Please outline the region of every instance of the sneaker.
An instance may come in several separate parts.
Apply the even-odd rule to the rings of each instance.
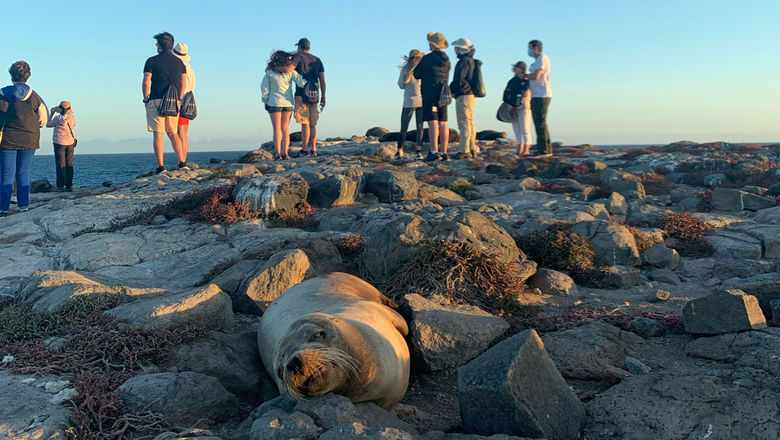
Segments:
[[[441,160],[446,161],[444,162],[449,162],[451,160],[447,153],[445,153],[441,156]]]
[[[158,166],[156,170],[156,173],[159,174],[165,171],[165,167],[163,166]]]
[[[309,155],[309,151],[307,150],[300,150],[298,154],[298,157],[303,157]]]
[[[16,204],[18,203],[17,196],[12,195],[10,199],[10,203],[12,204]]]
[[[6,212],[0,212],[0,218],[3,218],[8,216],[8,213]]]
[[[423,160],[424,158],[422,154],[421,150],[417,150],[415,155],[415,159],[419,160]]]
[[[29,207],[25,206],[26,207],[20,207],[20,212],[27,212],[29,211]]]
[[[313,151],[309,153],[309,155],[314,157],[318,157],[318,153],[317,151]]]
[[[428,154],[425,158],[424,161],[428,162],[441,160],[441,158],[438,153],[431,151],[430,150]]]
[[[67,192],[73,192],[73,188],[72,187],[68,187],[64,190]]]
[[[399,160],[403,158],[403,154],[402,150],[398,150],[400,151],[397,151],[394,157],[395,160]]]

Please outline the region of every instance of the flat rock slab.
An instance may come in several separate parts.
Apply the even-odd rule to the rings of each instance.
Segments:
[[[13,374],[6,371],[0,371],[0,438],[18,440],[62,440],[66,438],[65,430],[69,425],[70,405],[50,402],[55,394],[38,385],[40,382],[26,376]]]
[[[405,296],[412,318],[409,326],[411,343],[414,352],[430,371],[438,371],[462,365],[479,355],[509,328],[509,323],[474,306],[448,304],[444,298],[435,297],[430,300],[416,294],[410,294]]]
[[[171,329],[189,325],[195,325],[199,328],[218,330],[232,328],[234,320],[230,297],[221,290],[214,284],[191,291],[177,294],[165,294],[124,304],[109,310],[106,313],[132,326],[140,326]]]
[[[545,350],[542,341],[532,328],[503,341],[458,370],[458,385],[461,416],[464,432],[483,435],[504,434],[534,437],[543,437],[551,440],[578,439],[585,420],[585,412],[582,404],[568,387]]]
[[[38,271],[53,269],[53,262],[51,258],[39,248],[30,244],[22,243],[15,243],[13,244],[0,244],[0,271],[0,278],[24,276],[28,276]]]
[[[766,321],[758,302],[755,296],[749,295],[742,291],[734,289],[721,291],[707,296],[689,301],[683,309],[683,321],[686,331],[690,333],[711,335],[766,328]]]

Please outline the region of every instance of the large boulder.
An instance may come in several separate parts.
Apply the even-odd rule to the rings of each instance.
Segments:
[[[417,294],[410,294],[405,296],[411,319],[409,325],[409,337],[414,352],[428,370],[437,371],[463,365],[481,353],[508,329],[509,325],[502,319],[494,316],[474,306],[450,304],[445,298],[436,296],[429,300]]]
[[[179,347],[176,354],[176,366],[179,371],[191,371],[216,377],[225,389],[247,401],[256,402],[273,399],[278,393],[276,385],[266,372],[260,359],[255,331],[232,334],[216,332],[211,333],[210,338],[198,341]]]
[[[265,310],[269,304],[275,300],[285,290],[303,281],[310,270],[311,266],[308,256],[303,250],[294,249],[277,252],[270,257],[264,266],[250,276],[246,280],[238,290],[238,295],[245,295],[251,299],[261,311]],[[253,312],[253,310],[247,310],[244,312]]]
[[[631,198],[635,199],[644,200],[645,196],[645,190],[643,184],[638,181],[630,179],[617,179],[609,181],[608,185],[610,190],[618,193],[627,198]]]
[[[358,232],[367,238],[365,249],[361,254],[361,261],[371,277],[375,280],[384,280],[394,273],[414,255],[420,242],[430,237],[430,225],[420,216],[410,213],[393,214],[388,218],[377,218],[371,217],[365,218],[353,226],[354,232]]]
[[[592,380],[612,380],[626,376],[625,357],[643,344],[642,338],[631,332],[624,331],[614,326],[599,322],[595,322],[571,329],[551,333],[544,335],[543,340],[547,351],[564,377],[573,379]]]
[[[688,302],[683,309],[683,321],[686,331],[690,333],[711,335],[766,328],[766,321],[756,297],[747,294],[740,290],[724,290],[704,297],[695,299]]]
[[[117,393],[128,408],[132,410],[148,410],[159,413],[169,422],[181,425],[190,426],[203,419],[218,422],[225,420],[233,416],[238,410],[238,400],[221,385],[217,379],[211,376],[193,372],[183,372],[179,373],[162,373],[144,374],[136,376],[127,380],[117,389]]]
[[[308,195],[308,199],[309,203],[318,208],[328,208],[336,206],[350,205],[356,203],[356,199],[362,179],[362,173],[357,171],[342,174],[331,175],[320,180],[312,185]]]
[[[230,297],[219,289],[215,284],[210,285],[179,294],[163,294],[122,304],[105,312],[133,327],[147,327],[172,329],[190,325],[194,325],[200,328],[220,330],[233,327],[234,319]]]
[[[762,241],[747,234],[729,231],[720,231],[715,234],[706,237],[713,249],[713,256],[717,258],[758,259],[763,257]]]
[[[458,194],[446,188],[428,184],[421,184],[419,191],[419,197],[425,200],[427,200],[445,207],[453,206],[465,202],[464,198]]]
[[[445,239],[457,242],[466,242],[486,252],[496,254],[506,261],[512,261],[525,260],[526,258],[507,231],[480,213],[472,210],[468,210],[452,214],[442,221],[434,225],[431,231],[431,237]]]
[[[287,178],[277,175],[269,175],[250,179],[243,182],[234,189],[233,196],[235,200],[243,203],[248,202],[251,208],[267,215],[272,213],[295,208],[299,203],[306,202],[309,189],[307,182],[299,175],[294,174]]]
[[[655,267],[667,269],[675,269],[681,266],[682,261],[680,255],[675,249],[669,248],[664,245],[659,243],[654,245],[642,253],[642,259],[644,263]]]
[[[70,405],[54,400],[55,394],[49,391],[58,392],[45,385],[49,382],[54,382],[56,378],[52,378],[37,380],[26,375],[13,374],[7,371],[0,371],[0,438],[12,440],[63,440],[67,437],[65,431],[70,425]]]
[[[385,203],[391,203],[418,197],[419,194],[420,184],[415,177],[414,172],[409,171],[381,169],[367,176],[363,191],[369,193],[376,195],[380,202]]]
[[[580,437],[580,432],[585,420],[585,411],[582,404],[568,387],[548,355],[540,338],[532,328],[503,341],[458,370],[458,389],[463,430],[467,433],[475,433],[483,435],[506,434],[533,437],[542,437],[552,440],[575,439]]]
[[[240,290],[241,287],[249,277],[261,271],[266,266],[266,261],[250,259],[248,260],[242,260],[235,263],[211,280],[211,284],[216,284],[224,292],[230,296],[234,312],[239,313],[257,313],[258,309],[255,303],[247,296],[245,292]]]
[[[758,195],[735,189],[729,188],[715,188],[712,194],[712,203],[713,209],[720,211],[726,211],[737,212],[745,210],[755,211],[775,206],[775,202],[767,198]]]
[[[598,265],[607,266],[623,265],[628,266],[636,266],[642,263],[634,237],[628,228],[619,224],[603,220],[580,222],[572,227],[570,231],[588,238],[596,255],[595,260]]]
[[[572,278],[564,273],[549,269],[537,269],[536,273],[527,280],[527,285],[532,288],[536,288],[540,289],[542,293],[559,296],[574,296],[578,295],[578,290],[576,285]]]
[[[773,318],[770,301],[774,299],[780,299],[780,273],[774,272],[754,276],[749,278],[735,278],[724,281],[721,287],[724,289],[738,289],[743,291],[748,294],[756,297],[765,317]]]
[[[389,131],[388,129],[383,127],[372,127],[366,131],[365,136],[377,137],[380,138],[386,134],[390,132]]]
[[[626,215],[628,210],[628,205],[625,198],[620,194],[616,192],[612,192],[606,204],[606,208],[610,214],[615,215]]]

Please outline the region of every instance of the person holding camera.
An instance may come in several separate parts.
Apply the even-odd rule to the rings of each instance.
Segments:
[[[71,192],[73,187],[73,178],[74,172],[73,163],[74,151],[77,143],[73,131],[76,125],[76,117],[74,116],[70,101],[62,101],[60,105],[52,108],[49,117],[49,121],[46,126],[53,129],[53,140],[56,171],[56,186],[58,191],[66,191]],[[60,114],[55,116],[55,112]]]

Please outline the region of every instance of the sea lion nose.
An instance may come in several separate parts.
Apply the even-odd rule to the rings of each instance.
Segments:
[[[286,367],[287,371],[289,371],[295,373],[299,372],[302,368],[302,363],[299,357],[295,356],[287,363]]]

